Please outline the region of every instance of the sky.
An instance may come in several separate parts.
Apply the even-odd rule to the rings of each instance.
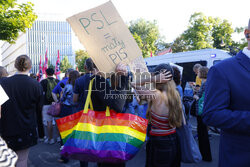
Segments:
[[[250,0],[180,0],[113,0],[112,1],[125,23],[129,23],[131,20],[135,20],[139,18],[143,18],[151,21],[156,20],[158,24],[161,35],[165,37],[165,42],[171,42],[183,32],[187,29],[189,19],[192,14],[196,12],[202,12],[207,16],[218,17],[222,19],[227,19],[231,23],[233,28],[238,27],[247,26],[250,15]],[[46,18],[64,20],[68,17],[100,5],[108,1],[109,0],[17,0],[18,3],[30,1],[35,4],[34,8],[36,13],[46,19]],[[84,48],[79,42],[77,38],[73,34],[73,49],[75,50]],[[241,36],[237,36],[237,39],[243,38],[243,33]]]

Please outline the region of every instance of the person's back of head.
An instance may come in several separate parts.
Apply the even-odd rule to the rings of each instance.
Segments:
[[[175,66],[172,66],[174,72],[173,79],[176,85],[176,86],[181,84],[181,74],[179,68]]]
[[[2,66],[0,66],[0,78],[5,77],[9,76],[8,75],[8,73],[6,69]]]
[[[47,76],[52,77],[54,74],[54,69],[49,67],[50,68],[46,69],[46,72]]]
[[[176,86],[174,81],[172,80],[165,83],[157,83],[156,85],[156,89],[160,90],[162,93],[166,93],[166,95],[167,97],[163,99],[166,105],[169,109],[169,123],[171,126],[180,127],[182,122],[182,110],[181,99],[177,90],[176,91]],[[161,64],[155,67],[154,71],[156,75],[160,73],[165,71],[168,72],[168,71],[172,74],[172,78],[174,75],[174,71],[170,64]],[[163,95],[162,97],[164,97]]]
[[[21,55],[17,57],[15,61],[15,68],[20,72],[28,72],[31,68],[32,63],[30,58],[26,55]]]
[[[64,78],[65,78],[69,77],[69,73],[75,69],[70,68],[66,70]]]
[[[87,58],[85,61],[85,63],[84,67],[86,72],[90,72],[94,71],[94,70],[96,67],[94,63],[91,58]]]
[[[198,71],[198,70],[201,66],[202,68],[202,65],[197,63],[197,65],[196,63],[193,67],[193,70],[197,75]]]
[[[80,77],[80,73],[76,70],[74,70],[70,72],[69,75],[68,83],[72,85],[74,87],[76,79]]]
[[[207,75],[209,70],[209,68],[205,66],[203,66],[199,68],[199,70],[198,74],[199,78],[203,79],[207,79]]]

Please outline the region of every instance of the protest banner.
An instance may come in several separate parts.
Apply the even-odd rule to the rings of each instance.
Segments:
[[[89,10],[80,13],[67,18],[67,20],[80,41],[86,49],[88,53],[100,71],[106,73],[114,72],[116,66],[119,62],[123,62],[129,65],[134,72],[138,67],[140,72],[144,72],[148,70],[147,69],[141,51],[129,30],[127,26],[122,19],[111,1]]]

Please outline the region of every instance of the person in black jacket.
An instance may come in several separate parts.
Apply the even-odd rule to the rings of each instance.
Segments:
[[[119,113],[120,113],[124,110],[123,109],[126,99],[123,95],[127,94],[128,80],[128,73],[127,68],[126,66],[122,64],[118,64],[115,71],[117,76],[116,76],[118,80],[118,86],[114,89],[111,88],[109,81],[104,78],[103,75],[98,75],[98,74],[91,77],[91,78],[95,78],[94,83],[93,81],[92,93],[91,97],[93,105],[94,111],[106,111],[106,106],[108,106],[112,109]],[[125,163],[119,163],[115,164],[111,163],[98,163],[98,167],[125,167]]]
[[[118,86],[114,89],[111,88],[110,82],[106,79],[104,78],[104,74],[98,71],[98,70],[92,62],[91,68],[90,69],[95,72],[93,73],[84,78],[84,86],[78,87],[82,89],[79,91],[78,89],[78,91],[83,93],[82,98],[83,96],[83,103],[81,103],[82,105],[86,102],[87,89],[91,79],[95,78],[93,84],[91,98],[93,105],[94,111],[106,112],[106,106],[110,106],[109,107],[117,112],[122,112],[124,104],[125,104],[126,98],[122,97],[128,92],[126,90],[128,86],[128,75],[127,68],[126,66],[122,64],[118,64],[116,68],[116,72],[118,81]],[[112,164],[108,163],[98,163],[98,167],[125,167],[125,163]],[[80,162],[81,167],[86,167],[88,166],[88,162],[82,162],[84,161]],[[76,91],[75,89],[74,94]],[[79,80],[80,81],[81,77]]]
[[[2,118],[1,116],[2,137],[6,142],[10,148],[17,152],[18,158],[19,156],[16,167],[26,167],[28,158],[29,148],[37,144],[37,120],[37,116],[41,116],[42,104],[43,100],[42,89],[41,85],[35,80],[28,76],[28,74],[31,68],[31,62],[30,58],[26,55],[20,55],[15,61],[15,68],[17,69],[17,73],[14,75],[1,81],[1,85],[4,89],[9,98],[7,102],[2,105]]]

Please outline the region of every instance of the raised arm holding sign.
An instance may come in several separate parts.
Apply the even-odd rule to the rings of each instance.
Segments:
[[[80,13],[68,18],[67,20],[78,37],[80,41],[84,46],[98,68],[102,72],[106,74],[115,71],[115,66],[121,62],[127,63],[131,68],[134,72],[137,67],[143,72],[147,71],[147,69],[144,60],[143,60],[141,51],[133,37],[117,11],[111,1],[97,7],[84,12]]]

